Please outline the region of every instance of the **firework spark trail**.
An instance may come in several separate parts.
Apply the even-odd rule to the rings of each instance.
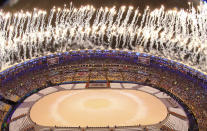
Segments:
[[[178,11],[174,10],[165,10],[163,5],[158,9],[151,11],[149,7],[146,8],[143,14],[140,14],[138,9],[123,6],[117,10],[116,7],[108,8],[108,7],[96,9],[92,6],[83,6],[79,8],[75,8],[72,4],[68,7],[64,6],[63,9],[54,7],[49,13],[35,8],[33,12],[25,12],[21,11],[13,14],[1,11],[0,14],[0,47],[0,70],[12,64],[20,62],[24,60],[49,54],[50,53],[67,51],[73,49],[85,49],[89,48],[98,49],[112,49],[110,48],[129,49],[135,51],[141,51],[179,61],[195,67],[204,71],[207,71],[207,48],[206,44],[207,40],[207,5],[202,2],[196,10],[193,6],[187,11],[182,10]]]

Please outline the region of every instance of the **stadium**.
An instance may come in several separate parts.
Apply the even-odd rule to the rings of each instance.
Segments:
[[[190,7],[188,11],[175,9],[166,11],[162,5],[159,9],[150,10],[148,6],[142,12],[132,6],[110,7],[94,7],[91,5],[76,7],[71,3],[61,8],[53,7],[49,12],[35,8],[32,12],[26,12],[22,11],[15,13],[0,11],[0,37],[1,41],[0,60],[0,123],[2,131],[106,131],[186,131],[190,130],[195,131],[199,130],[204,131],[207,129],[207,54],[206,37],[207,33],[206,18],[207,7],[206,3],[201,2],[199,6],[195,8],[189,4]]]

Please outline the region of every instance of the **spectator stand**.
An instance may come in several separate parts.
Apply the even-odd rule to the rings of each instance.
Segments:
[[[110,82],[119,78],[120,77],[126,81],[138,81],[142,83],[142,84],[147,83],[149,84],[152,81],[148,78],[154,77],[151,71],[155,69],[162,71],[166,71],[173,73],[178,74],[180,78],[184,78],[196,85],[198,90],[192,88],[188,89],[190,91],[194,94],[196,94],[201,97],[196,98],[195,102],[205,102],[203,101],[206,97],[207,87],[207,75],[203,72],[197,70],[187,65],[171,60],[147,54],[134,52],[114,50],[78,50],[80,51],[75,51],[60,53],[33,59],[19,64],[9,68],[5,70],[0,73],[0,82],[2,97],[9,99],[11,93],[15,93],[17,95],[21,97],[26,93],[31,90],[40,88],[39,86],[29,89],[27,89],[20,84],[21,90],[14,90],[14,88],[7,88],[9,83],[13,82],[16,79],[20,79],[28,75],[25,74],[40,72],[44,71],[46,79],[42,84],[45,85],[49,77],[53,78],[53,76],[49,76],[53,73],[54,76],[61,75],[66,72],[54,72],[53,68],[54,69],[59,69],[65,66],[70,65],[70,71],[73,75],[72,76],[71,81],[75,80],[75,78],[77,71],[80,67],[74,68],[77,65],[81,63],[86,63],[90,64],[90,70],[94,68],[99,69],[93,65],[101,64],[102,59],[105,63],[102,62],[104,71],[107,70],[106,76],[106,80]],[[127,73],[132,69],[127,66],[126,68],[121,67],[122,64],[135,65],[143,68],[146,70],[140,70],[134,74],[132,70],[130,73]],[[171,93],[179,93],[175,95],[180,95],[179,92],[176,92],[177,88],[172,88],[166,85],[162,84],[160,89],[165,89],[170,90]],[[109,70],[110,64],[106,66],[106,61],[110,63],[118,62],[120,67],[118,71],[113,64]],[[160,79],[160,82],[166,80],[166,77],[161,78],[158,75],[158,79]],[[115,72],[117,73],[110,78],[110,72]],[[131,74],[132,77],[124,78],[126,74]],[[57,83],[65,80],[58,77]],[[140,78],[141,79],[137,78],[137,74],[141,75],[144,79]],[[200,114],[196,112],[197,116],[199,116],[199,119],[203,119]],[[193,107],[188,108],[186,107],[189,111],[193,109]],[[184,102],[188,102],[188,105],[192,103],[185,100]],[[186,99],[188,98],[183,96],[181,97]],[[81,81],[81,78],[76,80]],[[160,74],[161,76],[166,73]],[[190,114],[194,114],[191,111]],[[197,87],[202,87],[202,89]]]

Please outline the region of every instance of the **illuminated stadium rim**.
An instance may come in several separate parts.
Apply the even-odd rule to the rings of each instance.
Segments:
[[[179,62],[165,58],[149,54],[136,52],[127,51],[117,50],[73,50],[75,51],[71,51],[62,53],[58,53],[45,56],[32,59],[13,66],[4,70],[1,72],[0,73],[0,80],[3,78],[7,78],[6,76],[10,74],[16,70],[14,69],[19,69],[25,65],[34,65],[41,61],[41,62],[46,61],[47,61],[47,59],[64,56],[80,56],[85,54],[83,53],[88,53],[88,55],[106,55],[111,54],[109,55],[114,55],[114,57],[121,55],[124,55],[129,58],[134,58],[134,62],[136,63],[143,64],[138,62],[139,58],[140,57],[149,58],[151,62],[152,61],[155,61],[160,63],[159,66],[159,68],[163,68],[173,70],[171,71],[175,71],[186,76],[191,76],[189,77],[198,76],[196,77],[204,82],[202,83],[206,83],[202,85],[205,89],[207,91],[207,74],[198,70],[194,68]],[[173,68],[168,67],[170,66],[173,66]],[[151,64],[147,65],[150,66],[150,65]],[[5,80],[1,81],[4,82],[4,81]]]
[[[98,57],[105,55],[110,55],[111,57],[118,58],[124,57],[131,60],[135,63],[142,64],[140,65],[147,66],[151,67],[151,62],[149,65],[145,63],[139,63],[139,59],[143,58],[147,58],[151,61],[155,61],[157,65],[155,66],[158,68],[162,68],[173,71],[182,75],[187,76],[185,77],[192,79],[194,82],[199,79],[199,80],[203,81],[199,83],[207,92],[207,75],[202,72],[199,71],[181,63],[175,61],[160,57],[143,53],[127,51],[117,50],[80,50],[76,51],[73,51],[61,53],[53,54],[29,60],[11,67],[1,72],[0,73],[0,77],[1,83],[7,83],[12,75],[14,77],[20,73],[25,73],[25,70],[21,70],[21,68],[28,66],[32,66],[29,71],[33,71],[36,70],[36,67],[41,66],[48,66],[47,64],[47,60],[53,58],[58,57],[60,60],[65,58],[62,56],[68,56],[73,59],[73,56],[79,57],[81,58],[84,54],[90,56],[88,57],[93,57],[94,54],[97,58]],[[11,112],[14,111],[14,107],[11,107],[6,116],[3,123],[8,122],[10,120],[7,118],[11,117]],[[22,100],[34,93],[34,89],[33,91],[29,93],[18,101],[18,104]],[[178,98],[178,97],[167,91],[169,95],[169,93],[175,98],[178,100],[183,101]],[[16,69],[20,69],[21,71],[14,75],[12,74],[14,73]],[[165,89],[160,88],[161,91],[166,91]],[[131,83],[136,83],[134,82],[128,82]],[[2,125],[2,130],[3,128],[3,124]],[[40,61],[41,63],[40,65],[39,63]],[[43,63],[45,63],[46,64],[41,64]],[[17,107],[16,104],[15,107]],[[40,69],[42,68],[37,68]]]

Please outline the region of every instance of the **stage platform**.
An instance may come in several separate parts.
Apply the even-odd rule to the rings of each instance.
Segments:
[[[152,87],[132,83],[110,83],[110,87],[104,86],[100,84],[96,84],[96,86],[101,85],[101,87],[97,87],[93,84],[93,88],[87,87],[88,83],[77,83],[75,84],[67,84],[50,87],[43,89],[27,98],[16,110],[13,114],[9,129],[14,130],[23,130],[27,127],[33,128],[36,130],[44,130],[51,129],[55,130],[64,129],[69,127],[73,130],[80,130],[85,129],[85,131],[90,130],[107,130],[113,127],[114,131],[123,131],[127,129],[140,130],[144,129],[146,127],[151,130],[155,130],[160,128],[164,125],[173,129],[179,129],[185,131],[187,131],[189,122],[185,113],[180,105],[175,108],[173,104],[169,100],[170,96]]]

